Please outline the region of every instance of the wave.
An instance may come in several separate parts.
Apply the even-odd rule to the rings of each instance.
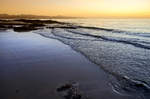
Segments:
[[[133,35],[146,37],[150,37],[150,33],[146,33],[142,32],[144,33],[138,32],[134,32],[122,30],[116,29],[104,28],[96,27],[82,26],[78,26],[78,28],[88,29],[97,30],[102,30],[107,32],[118,33],[125,33],[123,34]]]
[[[113,80],[109,80],[111,81],[115,81],[111,84],[116,91],[128,93],[135,93],[137,92],[145,96],[149,94],[150,92],[150,56],[149,58],[150,54],[149,40],[144,38],[138,38],[133,36],[129,36],[129,37],[123,34],[118,35],[106,32],[99,30],[98,31],[80,28],[78,29],[68,29],[54,28],[44,32],[39,31],[39,33],[46,37],[53,38],[59,40],[68,45],[75,50],[79,52],[89,59],[91,61],[98,65],[104,70],[117,78],[117,81]]]
[[[132,39],[118,38],[110,37],[106,36],[108,37],[104,36],[97,35],[86,33],[87,32],[82,32],[71,30],[66,29],[66,31],[71,32],[77,34],[83,35],[84,36],[88,36],[96,38],[100,39],[99,38],[104,40],[109,41],[121,43],[130,44],[134,46],[146,49],[150,49],[150,46],[146,45],[149,44],[150,44],[150,42],[142,41],[136,41],[138,40],[133,41],[133,37]],[[142,43],[144,44],[141,44]]]

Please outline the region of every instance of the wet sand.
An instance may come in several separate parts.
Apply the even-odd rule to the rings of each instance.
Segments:
[[[31,32],[25,33],[18,33],[11,31],[6,32],[0,32],[0,61],[0,99],[64,99],[56,92],[56,88],[60,85],[65,83],[69,81],[77,81],[80,85],[80,90],[91,99],[132,99],[132,97],[118,95],[117,93],[113,92],[111,87],[109,83],[108,75],[102,70],[97,66],[86,59],[85,57],[71,49],[69,46],[62,43],[57,40],[46,38],[39,35]]]

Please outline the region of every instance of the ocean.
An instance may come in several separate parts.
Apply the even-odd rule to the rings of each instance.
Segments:
[[[59,40],[68,45],[73,49],[85,56],[88,59],[99,66],[102,69],[110,75],[110,85],[112,86],[113,90],[120,94],[127,95],[136,95],[140,96],[140,99],[143,98],[149,99],[150,97],[150,19],[56,19],[59,21],[64,22],[68,22],[74,24],[78,26],[82,26],[75,29],[64,29],[56,28],[51,30],[51,32],[45,33],[42,29],[43,34],[42,35],[52,38],[58,39]]]

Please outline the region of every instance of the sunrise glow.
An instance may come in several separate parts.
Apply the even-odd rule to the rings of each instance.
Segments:
[[[150,17],[150,0],[0,0],[0,13],[15,14],[26,14],[43,15],[54,16],[59,15],[66,16],[85,17],[139,17],[141,18]]]

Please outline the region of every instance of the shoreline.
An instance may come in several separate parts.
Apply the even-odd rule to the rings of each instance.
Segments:
[[[67,23],[51,20],[37,20],[21,19],[15,20],[0,20],[0,28],[1,32],[7,32],[10,28],[10,32],[16,33],[19,35],[30,33],[30,37],[32,33],[41,34],[39,35],[47,39],[52,39],[57,40],[65,45],[66,45],[72,50],[80,54],[89,61],[93,63],[93,64],[97,64],[96,66],[101,68],[103,72],[106,72],[106,75],[111,77],[107,77],[108,81],[111,85],[109,85],[113,87],[114,92],[127,96],[135,96],[136,98],[140,98],[144,97],[148,99],[150,90],[149,83],[149,76],[146,74],[149,74],[149,70],[143,69],[147,67],[144,63],[148,63],[149,57],[147,57],[149,52],[149,47],[147,37],[150,35],[144,34],[139,34],[126,31],[119,30],[108,28],[92,27],[76,25],[75,24]],[[145,40],[136,39],[135,37],[145,37]],[[31,41],[36,37],[32,37],[34,38],[28,40]],[[141,60],[145,59],[144,62]],[[30,62],[34,61],[34,57],[32,61]],[[53,44],[56,45],[60,45],[58,44]],[[139,67],[144,66],[143,68]],[[29,41],[23,42],[25,43]],[[141,61],[137,61],[140,59]],[[56,54],[57,56],[57,53],[53,53]],[[45,58],[44,56],[42,59]],[[25,48],[24,45],[23,48]],[[39,49],[38,46],[37,49]],[[38,52],[41,53],[41,51]]]
[[[23,99],[30,98],[34,98],[41,99],[42,97],[46,99],[54,97],[56,99],[60,99],[61,98],[55,91],[58,86],[62,84],[71,80],[80,83],[80,88],[83,93],[87,94],[93,99],[99,99],[99,97],[103,97],[103,99],[106,99],[114,97],[116,99],[130,99],[125,96],[121,96],[117,94],[112,91],[111,86],[108,85],[107,74],[97,66],[86,59],[85,57],[71,49],[68,45],[65,45],[57,40],[49,39],[51,38],[46,38],[34,33],[21,33],[21,34],[13,32],[8,32],[6,33],[1,33],[0,35],[1,45],[4,45],[0,49],[3,53],[0,59],[4,61],[1,62],[1,80],[4,82],[1,82],[1,88],[0,92],[3,93],[1,97],[4,99],[12,98],[13,97],[16,99],[22,98]],[[20,92],[15,93],[16,89]],[[56,75],[55,77],[52,75]]]

